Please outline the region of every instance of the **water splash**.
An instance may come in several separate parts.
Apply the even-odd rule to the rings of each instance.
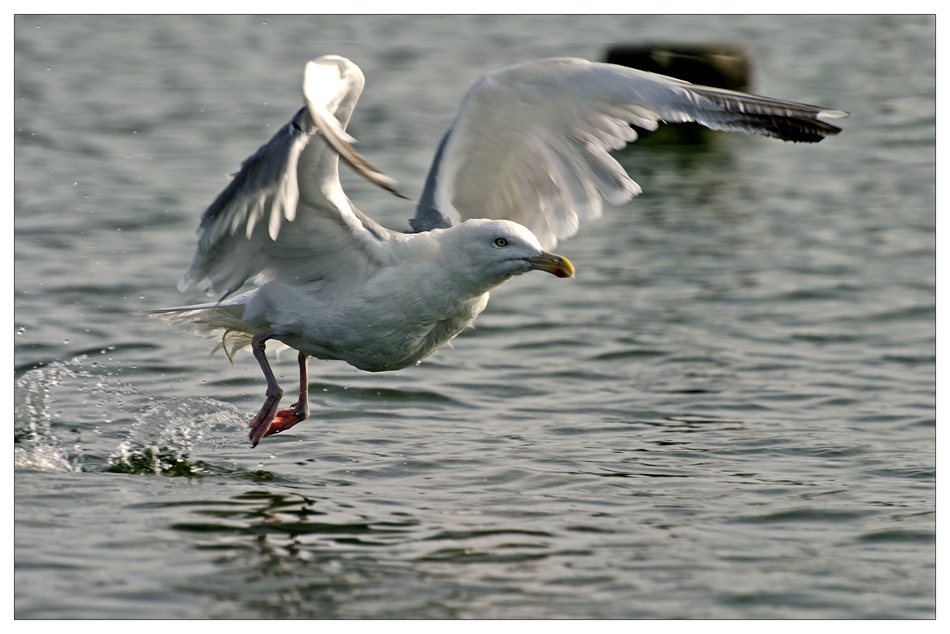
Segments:
[[[158,474],[169,476],[195,476],[218,471],[213,466],[200,460],[194,461],[190,459],[196,447],[203,442],[214,440],[212,429],[222,425],[233,431],[233,421],[241,416],[238,410],[232,406],[207,398],[190,398],[160,403],[152,400],[143,412],[135,415],[136,420],[130,429],[126,438],[110,456],[106,471],[123,473]]]
[[[73,378],[77,376],[73,369],[59,361],[48,366],[27,372],[15,385],[15,428],[14,432],[15,452],[15,466],[32,468],[47,471],[82,471],[81,459],[74,453],[70,455],[65,442],[53,431],[52,392],[66,378]]]
[[[15,466],[46,471],[99,471],[138,474],[159,474],[169,476],[194,476],[217,472],[218,468],[192,458],[200,448],[218,444],[219,431],[232,443],[243,436],[234,430],[244,425],[243,416],[234,406],[207,398],[184,398],[160,401],[116,377],[115,373],[84,355],[68,361],[57,361],[25,373],[15,384]]]

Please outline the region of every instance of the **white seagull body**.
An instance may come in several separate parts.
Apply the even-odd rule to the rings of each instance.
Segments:
[[[266,144],[253,154],[202,216],[197,252],[179,290],[200,290],[222,298],[218,302],[152,311],[176,323],[191,322],[201,331],[224,330],[220,346],[233,352],[250,344],[268,381],[265,404],[251,422],[250,439],[255,446],[263,437],[286,430],[307,417],[307,362],[310,357],[341,360],[366,371],[392,371],[415,364],[442,347],[473,321],[487,304],[489,290],[514,276],[536,269],[571,278],[574,269],[567,259],[545,251],[576,232],[580,221],[601,215],[603,199],[619,205],[641,191],[609,153],[636,139],[630,124],[654,130],[659,122],[695,121],[710,128],[767,135],[787,140],[813,142],[841,131],[825,120],[848,116],[843,112],[696,85],[624,67],[575,59],[543,59],[483,75],[467,93],[455,121],[438,148],[409,234],[385,229],[353,207],[339,185],[339,157],[371,181],[396,193],[393,181],[370,166],[353,148],[345,129],[365,81],[359,68],[347,59],[327,55],[307,63],[303,85],[305,106]],[[299,351],[300,397],[290,409],[277,410],[283,394],[264,355],[265,345],[271,338]],[[227,298],[253,278],[258,287],[240,295]]]

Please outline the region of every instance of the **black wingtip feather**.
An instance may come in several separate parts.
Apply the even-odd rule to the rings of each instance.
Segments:
[[[791,116],[744,113],[731,123],[736,126],[744,128],[785,141],[807,143],[816,143],[829,136],[837,135],[843,130],[839,127],[815,118],[799,118]]]

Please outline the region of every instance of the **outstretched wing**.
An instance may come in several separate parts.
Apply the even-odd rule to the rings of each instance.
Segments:
[[[558,240],[575,235],[580,219],[594,219],[602,214],[602,199],[619,205],[640,192],[640,188],[609,153],[636,139],[636,133],[629,124],[653,131],[660,122],[697,122],[712,129],[760,134],[791,141],[816,142],[841,130],[824,120],[848,116],[844,112],[702,86],[620,66],[577,59],[549,59],[511,67],[484,75],[467,93],[457,117],[438,148],[412,225],[416,232],[449,226],[471,218],[502,218],[517,221],[532,230],[545,248],[552,248]]]
[[[205,211],[198,230],[198,245],[191,267],[178,286],[183,292],[195,289],[225,297],[240,288],[249,278],[282,279],[294,284],[359,275],[379,265],[380,245],[391,233],[354,208],[344,194],[339,181],[338,164],[341,156],[364,176],[393,192],[393,181],[370,166],[349,144],[354,140],[344,131],[365,82],[361,70],[350,61],[338,56],[324,56],[306,65],[303,88],[306,105],[262,147],[245,161],[234,178]]]

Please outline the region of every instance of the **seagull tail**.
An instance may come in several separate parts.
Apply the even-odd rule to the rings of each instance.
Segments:
[[[136,312],[131,314],[160,318],[170,324],[192,324],[191,332],[220,339],[211,354],[223,350],[233,364],[233,354],[250,345],[252,338],[258,332],[242,321],[244,305],[210,303],[199,305],[166,308]]]

